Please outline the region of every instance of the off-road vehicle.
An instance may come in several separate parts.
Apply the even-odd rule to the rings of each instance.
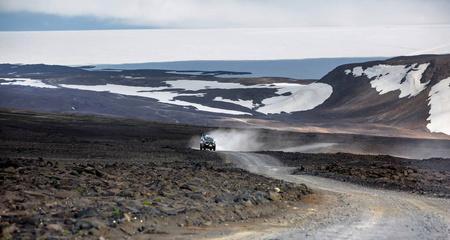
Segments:
[[[200,150],[210,150],[215,151],[216,149],[216,145],[215,141],[211,136],[207,135],[202,135],[201,139],[200,140]]]

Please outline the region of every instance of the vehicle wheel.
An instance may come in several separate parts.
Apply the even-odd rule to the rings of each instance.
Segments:
[[[212,150],[215,151],[216,151],[216,148],[214,146]]]
[[[203,150],[203,148],[200,144],[200,150]]]

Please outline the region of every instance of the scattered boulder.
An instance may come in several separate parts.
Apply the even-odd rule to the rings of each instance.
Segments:
[[[269,199],[272,201],[280,201],[281,199],[281,195],[278,193],[273,191],[269,191]]]

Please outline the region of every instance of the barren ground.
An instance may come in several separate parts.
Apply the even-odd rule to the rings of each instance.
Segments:
[[[0,225],[3,236],[7,238],[117,238],[121,237],[170,239],[177,238],[228,238],[232,239],[265,238],[297,239],[303,237],[335,239],[334,236],[377,239],[379,232],[386,230],[391,236],[444,239],[449,233],[449,212],[441,206],[448,206],[449,159],[412,160],[385,156],[341,154],[315,154],[268,152],[262,154],[230,152],[217,153],[193,150],[188,147],[192,137],[214,129],[187,125],[165,124],[142,121],[96,117],[0,111],[0,195]],[[315,141],[326,142],[330,137],[350,144],[356,137],[308,133],[304,134],[263,130],[262,139],[280,139],[278,134],[287,134],[290,145],[298,138],[309,144]],[[360,137],[365,141],[357,141],[369,146],[373,143],[387,144],[385,138]],[[312,176],[316,175],[364,185],[360,186]],[[372,189],[372,187],[414,192],[414,194]],[[387,224],[400,223],[397,227],[386,228]],[[394,139],[397,144],[411,141]],[[431,198],[416,193],[442,197]],[[390,212],[395,212],[399,217],[390,217]]]
[[[72,238],[77,237],[97,239],[102,236],[108,239],[132,236],[136,238],[161,238],[178,234],[192,234],[200,229],[235,222],[244,222],[255,218],[270,217],[285,212],[289,203],[298,204],[304,196],[312,192],[305,185],[289,183],[257,175],[234,167],[212,152],[191,150],[187,146],[191,137],[208,129],[183,125],[171,125],[129,120],[122,120],[94,117],[84,117],[43,114],[0,112],[0,177],[1,181],[0,222],[2,233],[5,238]]]

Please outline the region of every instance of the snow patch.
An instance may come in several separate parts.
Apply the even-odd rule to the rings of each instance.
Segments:
[[[194,75],[198,76],[205,75],[215,75],[211,73],[206,73],[202,71],[179,71],[173,70],[175,71],[166,71],[166,73],[171,74],[188,75]]]
[[[261,102],[265,105],[258,108],[257,111],[266,114],[273,114],[285,112],[286,113],[291,113],[293,112],[310,110],[316,107],[324,102],[330,97],[333,91],[332,87],[330,85],[322,83],[313,83],[306,85],[283,83],[277,83],[276,86],[284,86],[278,90],[277,94],[282,94],[290,92],[292,95],[282,96],[277,96],[265,99]]]
[[[429,93],[429,104],[430,108],[427,127],[431,132],[438,132],[450,135],[450,77],[440,81],[432,87]]]
[[[422,76],[428,67],[430,63],[418,64],[409,65],[390,65],[380,64],[364,69],[360,66],[356,67],[351,70],[347,69],[344,73],[348,74],[353,73],[353,76],[358,77],[364,75],[373,80],[370,83],[372,88],[375,88],[381,95],[393,91],[400,90],[399,98],[416,96],[425,89],[429,82],[423,83],[421,82]]]
[[[353,75],[356,77],[358,77],[362,76],[363,72],[364,72],[362,67],[355,67],[353,70]]]
[[[251,85],[243,85],[239,83],[229,82],[208,81],[200,80],[175,80],[173,81],[166,81],[166,83],[170,85],[172,88],[177,89],[182,89],[192,91],[197,91],[207,89],[236,89],[257,88],[266,88],[270,86],[265,84]]]
[[[95,85],[91,86],[87,85],[76,85],[60,84],[61,87],[73,89],[94,91],[101,92],[107,92],[131,96],[136,96],[150,98],[158,100],[159,102],[177,105],[187,107],[193,107],[201,111],[205,111],[217,113],[221,113],[233,115],[249,115],[249,113],[231,110],[210,107],[199,104],[175,99],[176,97],[183,96],[193,96],[200,97],[204,94],[198,94],[178,93],[174,91],[171,91],[165,87],[141,87],[121,85],[110,84],[102,85]]]
[[[126,79],[134,79],[138,80],[141,79],[145,79],[145,77],[135,76],[131,76],[125,75],[127,76],[122,76]]]
[[[46,88],[55,89],[59,87],[53,85],[47,84],[39,80],[27,78],[0,78],[0,80],[6,81],[7,82],[0,83],[0,85],[11,85],[24,86],[40,88]]]
[[[24,78],[4,78],[7,82],[0,85],[17,85],[44,88],[65,88],[90,91],[103,92],[107,92],[124,95],[150,98],[155,99],[159,102],[187,107],[193,107],[201,111],[204,111],[234,115],[252,115],[247,112],[211,107],[196,103],[176,99],[177,97],[184,96],[202,97],[206,94],[200,91],[210,89],[221,89],[225,90],[232,89],[276,89],[276,96],[264,99],[261,105],[254,104],[253,100],[244,100],[240,99],[236,100],[226,99],[220,96],[218,96],[212,100],[231,103],[265,114],[290,113],[300,111],[310,110],[323,103],[332,93],[332,86],[322,83],[313,83],[305,85],[294,83],[280,83],[247,85],[243,85],[239,83],[196,80],[182,80],[164,81],[169,86],[155,87],[147,87],[120,85],[115,84],[95,85],[80,85],[62,84],[55,86],[44,83],[40,80]]]
[[[247,85],[243,85],[239,83],[227,82],[192,80],[178,80],[174,81],[166,81],[171,87],[194,91],[209,89],[239,89],[270,88],[277,89],[276,94],[281,95],[265,99],[261,103],[265,105],[254,110],[265,114],[288,113],[313,109],[322,103],[330,97],[333,91],[330,85],[322,83],[313,83],[305,85],[294,83],[277,83],[267,84]],[[243,107],[253,108],[248,106],[249,103],[240,102]],[[282,95],[289,93],[291,95]]]
[[[253,100],[244,100],[240,99],[236,100],[227,99],[220,97],[216,97],[212,100],[216,101],[225,102],[234,104],[238,105],[251,109],[255,108],[257,105],[253,103]]]

